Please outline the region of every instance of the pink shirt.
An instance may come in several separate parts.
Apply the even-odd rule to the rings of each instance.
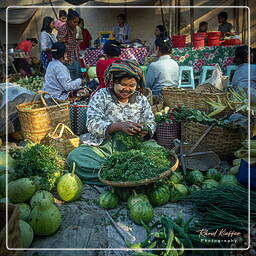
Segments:
[[[57,31],[59,30],[61,26],[62,26],[67,22],[63,22],[60,20],[56,20],[54,23],[54,25]]]

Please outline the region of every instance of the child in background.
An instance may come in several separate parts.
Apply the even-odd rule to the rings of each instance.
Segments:
[[[208,23],[204,21],[203,21],[201,22],[200,22],[198,31],[196,32],[201,33],[207,33],[208,25]]]
[[[60,10],[59,13],[59,19],[55,21],[54,25],[57,31],[59,31],[60,27],[64,25],[66,22],[67,18],[67,14],[65,10]]]

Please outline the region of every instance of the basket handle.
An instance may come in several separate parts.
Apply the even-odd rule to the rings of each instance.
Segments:
[[[54,136],[57,132],[58,128],[61,126],[60,132],[59,133],[57,137],[55,138],[61,138],[63,134],[65,128],[72,136],[75,135],[71,129],[69,127],[62,123],[60,123],[56,126],[55,130],[49,135]]]
[[[59,107],[60,107],[60,106],[56,100],[51,96],[51,94],[45,91],[40,90],[38,91],[37,91],[32,100],[31,103],[34,104],[37,96],[40,96],[41,101],[46,108],[48,107],[44,98],[45,95],[48,94],[56,105]]]

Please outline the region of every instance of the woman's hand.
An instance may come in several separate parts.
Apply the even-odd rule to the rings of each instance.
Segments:
[[[129,122],[124,122],[120,123],[120,130],[124,132],[129,135],[133,135],[132,136],[138,133],[145,132],[141,130],[142,126],[140,124],[133,122],[127,121]]]
[[[148,130],[143,130],[140,132],[138,133],[143,137],[144,137],[148,134]]]

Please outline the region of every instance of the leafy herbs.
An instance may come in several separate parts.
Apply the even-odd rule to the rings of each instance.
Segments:
[[[58,155],[57,151],[53,147],[32,143],[28,143],[24,148],[20,149],[12,149],[10,153],[15,160],[14,165],[15,172],[14,174],[15,178],[28,177],[30,178],[36,175],[36,179],[42,189],[50,191],[54,188],[57,178],[63,174],[65,161],[62,157]]]
[[[127,134],[122,132],[117,135],[117,139],[123,143],[126,146],[127,150],[135,149],[139,149],[141,146],[143,142],[143,137],[141,135],[137,134],[136,134],[133,136],[131,136]]]
[[[131,181],[133,182],[148,178],[152,178],[157,176],[163,172],[169,169],[170,165],[170,161],[168,159],[168,153],[165,149],[161,148],[146,147],[146,146],[138,150],[132,150],[125,152],[121,152],[115,153],[107,159],[103,166],[102,173],[102,178],[107,180],[121,182]]]

